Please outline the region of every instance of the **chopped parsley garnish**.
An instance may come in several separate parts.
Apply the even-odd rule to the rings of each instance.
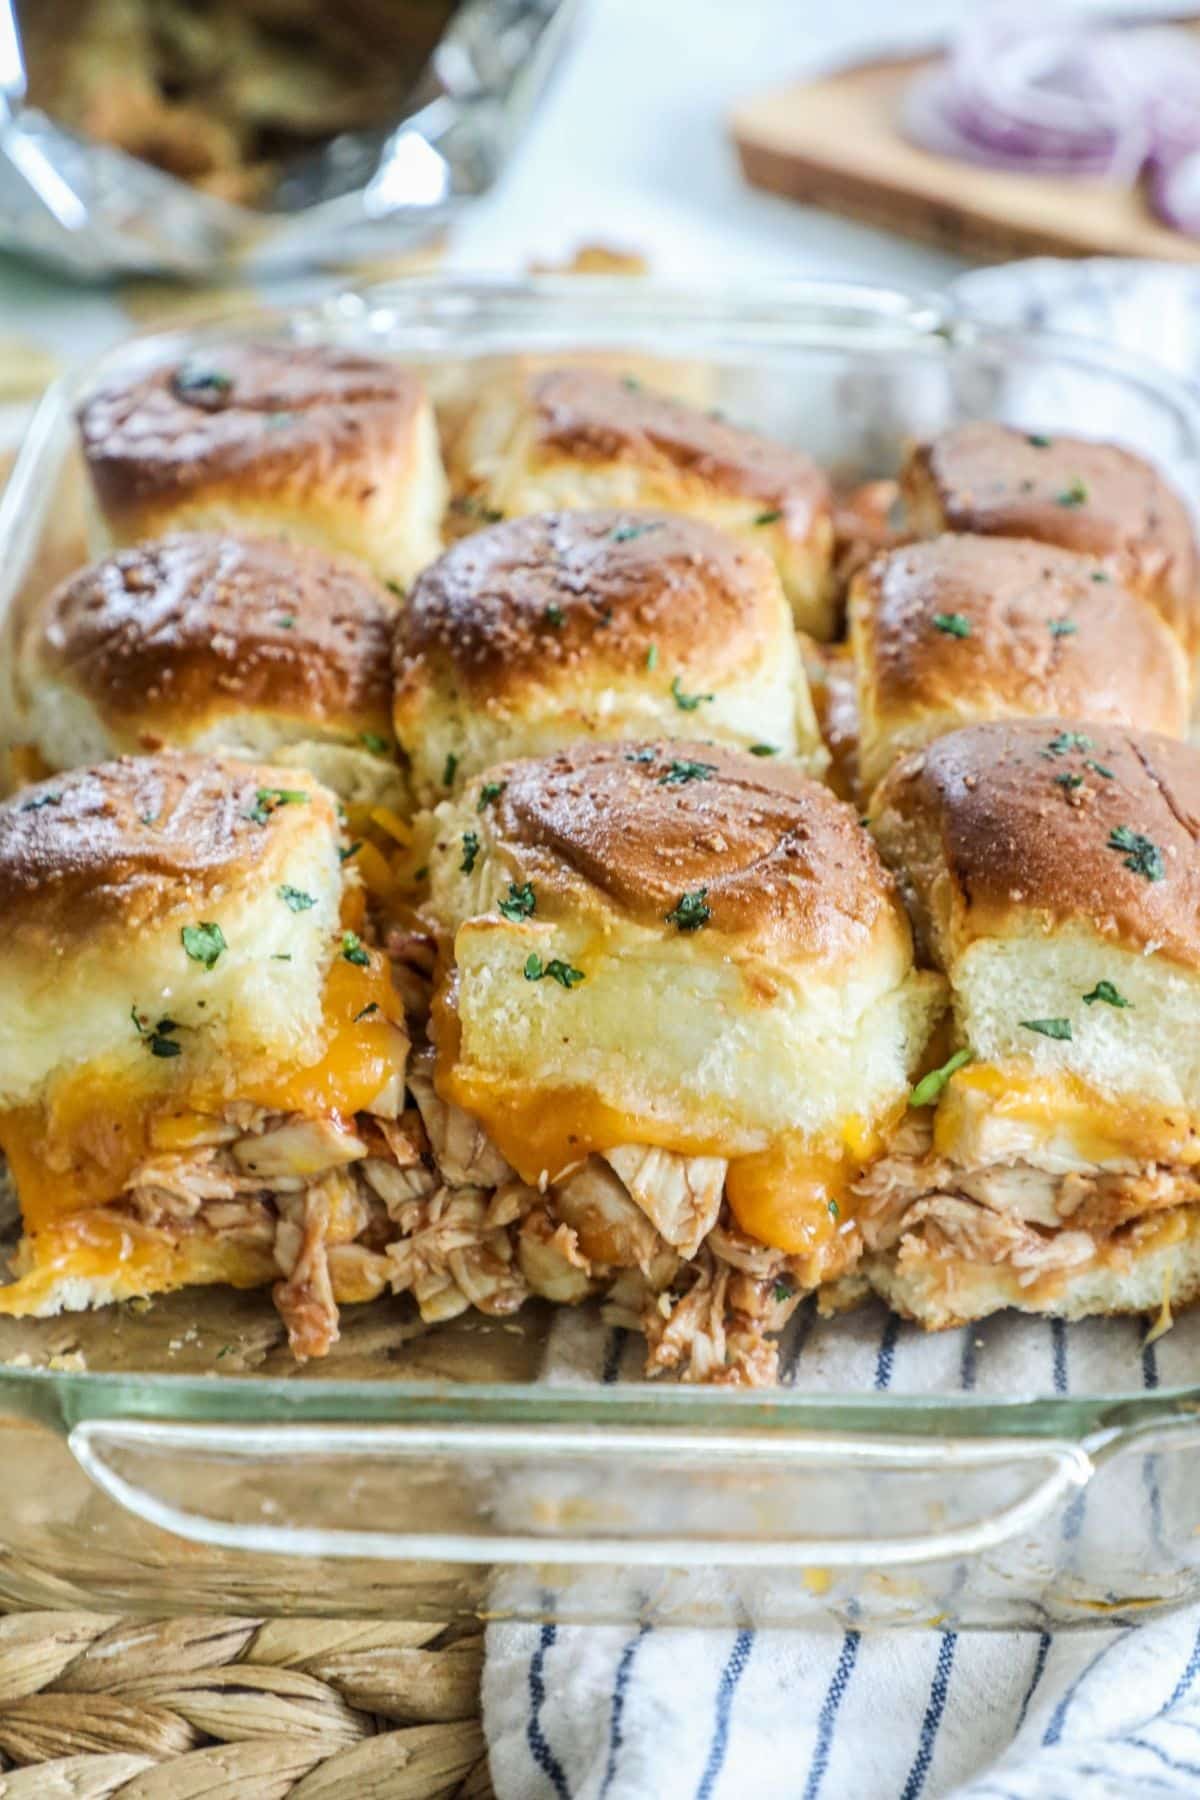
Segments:
[[[1027,441],[1031,446],[1041,449],[1050,448],[1052,440],[1048,437],[1038,433],[1027,434]]]
[[[672,759],[667,768],[658,778],[658,785],[681,785],[695,781],[706,781],[716,772],[716,765],[697,761]]]
[[[658,648],[656,644],[653,644],[648,647],[646,654],[645,663],[647,670],[652,672],[657,667],[658,659]]]
[[[1111,831],[1107,840],[1107,847],[1119,852],[1124,852],[1123,860],[1126,867],[1150,881],[1163,880],[1166,871],[1161,851],[1154,843],[1143,835],[1135,832],[1128,825],[1119,825]]]
[[[264,415],[264,425],[266,430],[276,430],[285,428],[291,424],[295,416],[293,412],[287,411],[276,411]]]
[[[246,816],[253,822],[261,825],[266,823],[269,817],[277,808],[285,805],[307,803],[311,797],[306,790],[259,788],[256,792],[256,804]]]
[[[627,374],[621,377],[621,385],[628,390],[632,392],[640,391],[642,385],[640,381],[631,375]]]
[[[387,738],[380,734],[372,732],[362,732],[359,740],[370,753],[381,756],[389,754],[391,747]]]
[[[624,760],[629,763],[645,765],[655,763],[659,751],[652,747],[644,747],[636,751],[626,752]]]
[[[666,922],[674,924],[681,932],[690,932],[698,929],[708,923],[711,917],[711,910],[706,903],[707,887],[701,887],[696,890],[684,893],[674,908],[665,916]]]
[[[1086,734],[1076,731],[1064,731],[1057,734],[1048,744],[1043,754],[1057,756],[1064,755],[1073,750],[1086,751],[1093,747],[1092,740]]]
[[[932,622],[936,629],[946,634],[959,638],[965,638],[971,635],[971,621],[961,612],[938,612],[933,615]]]
[[[462,835],[463,856],[460,866],[461,872],[468,874],[472,873],[478,859],[480,851],[480,840],[478,834],[472,830],[467,830]]]
[[[20,808],[21,812],[42,810],[47,807],[60,805],[63,797],[61,792],[56,791],[36,796],[22,803]]]
[[[175,1039],[161,1034],[156,1031],[148,1037],[148,1047],[152,1055],[161,1059],[173,1058],[182,1054],[182,1045]]]
[[[389,591],[398,599],[403,601],[407,597],[405,588],[401,583],[393,579],[388,579],[383,583]]]
[[[617,525],[610,534],[612,541],[620,543],[635,540],[653,531],[661,528],[657,520],[648,522]]]
[[[293,960],[291,953],[273,953],[270,960],[285,961],[289,962]]]
[[[1021,1027],[1055,1040],[1072,1041],[1072,1028],[1070,1019],[1060,1017],[1033,1019],[1019,1021]]]
[[[1109,780],[1115,779],[1114,771],[1094,759],[1085,759],[1085,766],[1102,778]]]
[[[775,523],[783,517],[781,508],[771,508],[760,512],[753,521],[756,526],[763,526]]]
[[[1088,499],[1088,490],[1084,482],[1076,477],[1065,489],[1056,496],[1056,504],[1065,508],[1071,508],[1084,505]]]
[[[157,823],[158,817],[158,813],[153,814],[143,814],[139,816],[140,823],[148,827],[152,827]]]
[[[780,1279],[775,1282],[773,1291],[774,1298],[777,1303],[782,1303],[793,1297],[795,1290],[789,1281],[785,1279]]]
[[[502,781],[489,781],[482,784],[480,789],[476,811],[481,814],[486,808],[497,800],[505,790],[507,783]]]
[[[1084,777],[1074,772],[1065,772],[1053,777],[1054,783],[1068,792],[1072,792],[1082,787],[1084,783]]]
[[[454,784],[459,762],[458,756],[451,752],[446,756],[443,772],[443,785],[448,788]]]
[[[1117,1008],[1129,1008],[1134,1004],[1121,994],[1114,984],[1106,980],[1100,980],[1090,992],[1082,996],[1084,1003],[1090,1006],[1098,1001]]]
[[[344,863],[353,858],[362,847],[362,840],[355,840],[349,845],[338,852],[340,861]]]
[[[370,956],[357,934],[348,930],[343,932],[341,944],[341,954],[344,960],[361,967],[369,966]]]
[[[194,363],[185,363],[175,373],[173,385],[177,394],[183,397],[224,396],[232,390],[233,381],[231,376],[218,368],[204,366]]]
[[[511,922],[519,922],[533,915],[536,909],[536,897],[531,883],[527,882],[519,884],[510,881],[508,885],[508,896],[498,902],[499,909],[502,915]]]
[[[412,878],[413,881],[418,883],[424,881],[427,877],[429,872],[428,865],[423,865],[414,871]]]
[[[186,953],[191,960],[201,963],[205,969],[211,971],[227,945],[220,925],[212,922],[203,922],[196,925],[184,926],[181,931],[181,940]]]
[[[711,693],[691,694],[683,692],[680,686],[680,678],[677,674],[673,679],[671,685],[671,692],[677,706],[681,711],[690,712],[697,710],[702,703],[712,701],[714,697]]]
[[[546,605],[544,612],[544,617],[548,625],[558,630],[564,625],[566,616],[562,606],[552,602]]]
[[[288,630],[294,629],[296,621],[294,615],[290,614],[281,614],[276,621],[277,626],[281,629]]]
[[[584,972],[555,957],[545,964],[535,951],[528,956],[524,965],[524,975],[526,980],[533,981],[550,978],[568,991],[586,979]]]
[[[757,743],[749,746],[749,754],[758,757],[768,757],[780,754],[778,746],[766,743]]]
[[[1057,619],[1048,621],[1048,628],[1053,637],[1058,638],[1076,634],[1078,630],[1077,623],[1068,619]]]
[[[836,1222],[840,1217],[840,1208],[837,1200],[831,1198],[827,1203],[827,1209],[830,1219]]]
[[[504,513],[490,506],[473,496],[468,495],[457,498],[452,504],[452,510],[469,517],[474,517],[485,523],[502,522]]]
[[[970,1048],[963,1048],[956,1052],[940,1067],[929,1072],[912,1088],[908,1103],[910,1107],[918,1108],[934,1103],[953,1075],[972,1058]]]
[[[359,1012],[354,1015],[352,1022],[357,1023],[376,1013],[380,1010],[377,1002],[372,1001],[363,1007]]]
[[[1106,571],[1099,570],[1091,573],[1090,578],[1093,583],[1107,583],[1112,579]]]
[[[316,905],[315,897],[288,884],[283,884],[279,890],[280,896],[292,912],[298,913],[309,910]]]

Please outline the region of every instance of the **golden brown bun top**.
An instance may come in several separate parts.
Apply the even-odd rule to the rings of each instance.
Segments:
[[[914,450],[904,481],[909,496],[923,479],[932,483],[949,529],[1035,539],[1112,560],[1128,585],[1152,593],[1177,635],[1195,648],[1200,629],[1200,563],[1191,518],[1181,498],[1151,464],[1133,452],[1108,443],[1057,434],[1031,434],[998,424],[979,422],[959,426]]]
[[[784,955],[821,961],[852,956],[878,937],[908,937],[891,880],[855,814],[823,786],[792,767],[702,742],[579,745],[549,758],[511,763],[495,807],[494,830],[541,895],[566,901],[584,883],[622,913],[645,925],[660,927],[685,894],[702,894],[710,915],[704,929],[743,938]]]
[[[953,534],[900,548],[875,559],[855,580],[853,603],[870,647],[871,684],[883,708],[951,708],[975,697],[983,710],[996,702],[1036,714],[1113,719],[1121,723],[1154,723],[1172,734],[1182,734],[1187,722],[1187,672],[1177,646],[1153,608],[1119,584],[1098,560],[1032,540]]]
[[[883,780],[871,807],[890,859],[906,861],[922,912],[951,939],[1003,934],[1033,921],[1048,929],[1082,922],[1127,950],[1161,950],[1187,967],[1200,966],[1200,752],[1181,742],[1154,734],[1053,720],[986,723],[954,732],[900,762]]]
[[[650,645],[659,670],[728,666],[777,631],[782,604],[777,575],[767,556],[703,522],[668,513],[604,510],[528,515],[463,537],[417,579],[397,626],[396,659],[400,675],[415,657],[450,666],[457,684],[478,700],[590,670],[635,675],[645,672]]]
[[[684,404],[632,380],[585,368],[565,368],[532,377],[528,389],[535,412],[537,443],[583,461],[629,462],[640,467],[659,465],[692,475],[732,494],[760,501],[764,511],[781,510],[786,528],[796,536],[806,536],[817,513],[829,509],[830,491],[824,474],[808,456]]]
[[[272,539],[182,532],[114,554],[76,573],[50,596],[37,616],[35,655],[39,668],[62,671],[103,714],[169,728],[215,713],[261,710],[330,725],[349,724],[389,736],[391,619],[389,597],[364,569],[309,548]]]
[[[182,905],[201,920],[206,900],[270,878],[270,869],[311,833],[337,835],[333,798],[306,773],[167,752],[151,758],[128,758],[56,776],[26,789],[0,806],[0,951],[19,945],[32,953],[58,958],[73,945],[117,928],[131,934]]]
[[[303,466],[312,481],[340,492],[350,480],[361,490],[364,462],[392,449],[409,434],[425,400],[419,378],[396,363],[330,347],[230,344],[157,368],[124,385],[103,389],[83,405],[79,419],[85,455],[102,505],[115,510],[246,475],[275,484]]]

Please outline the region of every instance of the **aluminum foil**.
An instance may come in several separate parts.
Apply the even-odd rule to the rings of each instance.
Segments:
[[[430,235],[491,186],[502,169],[560,53],[582,0],[471,0],[454,15],[431,59],[408,114],[389,129],[343,135],[288,168],[263,210],[251,210],[216,199],[113,148],[80,138],[23,102],[26,84],[11,0],[0,0],[0,243],[83,280],[150,272],[196,278],[251,273],[314,262],[341,262],[401,249]]]

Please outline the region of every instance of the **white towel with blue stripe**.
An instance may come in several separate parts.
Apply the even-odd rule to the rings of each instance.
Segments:
[[[1141,1626],[1019,1632],[720,1629],[493,1624],[489,1630],[482,1702],[498,1800],[1077,1800],[1200,1795],[1200,1608],[1188,1608]],[[1085,1393],[1192,1384],[1200,1371],[1200,1318],[1190,1314],[1156,1344],[1144,1344],[1144,1325],[1116,1319],[1068,1327],[1039,1320],[995,1319],[969,1331],[928,1336],[870,1309],[825,1327],[794,1322],[784,1354],[786,1378],[809,1391]],[[1158,358],[1200,382],[1200,275],[1164,265],[1039,262],[972,274],[957,285],[964,306],[1008,324],[1042,324],[1108,338]],[[636,1345],[577,1315],[563,1315],[550,1335],[547,1380],[602,1380],[637,1373]],[[1161,1501],[1152,1459],[1131,1458],[1128,1524],[1135,1567],[1137,1534],[1161,1529]],[[1085,1529],[1077,1509],[1064,1529]]]

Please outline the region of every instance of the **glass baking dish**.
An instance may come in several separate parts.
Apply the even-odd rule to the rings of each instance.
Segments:
[[[355,1311],[329,1361],[297,1368],[287,1360],[269,1298],[198,1291],[49,1321],[0,1321],[0,1605],[121,1609],[512,1617],[709,1623],[952,1624],[961,1628],[1120,1624],[1200,1595],[1200,1322],[1148,1344],[1138,1322],[988,1324],[931,1341],[871,1309],[829,1323],[798,1315],[784,1344],[780,1390],[750,1393],[642,1384],[633,1342],[573,1313],[418,1328],[394,1300]],[[597,350],[670,359],[663,377],[732,417],[809,448],[844,481],[891,473],[905,438],[970,416],[1119,437],[1161,462],[1184,492],[1200,492],[1200,419],[1190,398],[1163,374],[1091,343],[978,326],[938,301],[855,287],[800,283],[737,294],[670,292],[636,282],[427,282],[378,289],[232,335],[349,343],[423,364],[448,407],[488,358]],[[225,328],[142,338],[51,391],[35,417],[0,509],[0,623],[8,631],[30,597],[82,558],[82,481],[71,416],[81,396],[109,372],[229,339]]]

